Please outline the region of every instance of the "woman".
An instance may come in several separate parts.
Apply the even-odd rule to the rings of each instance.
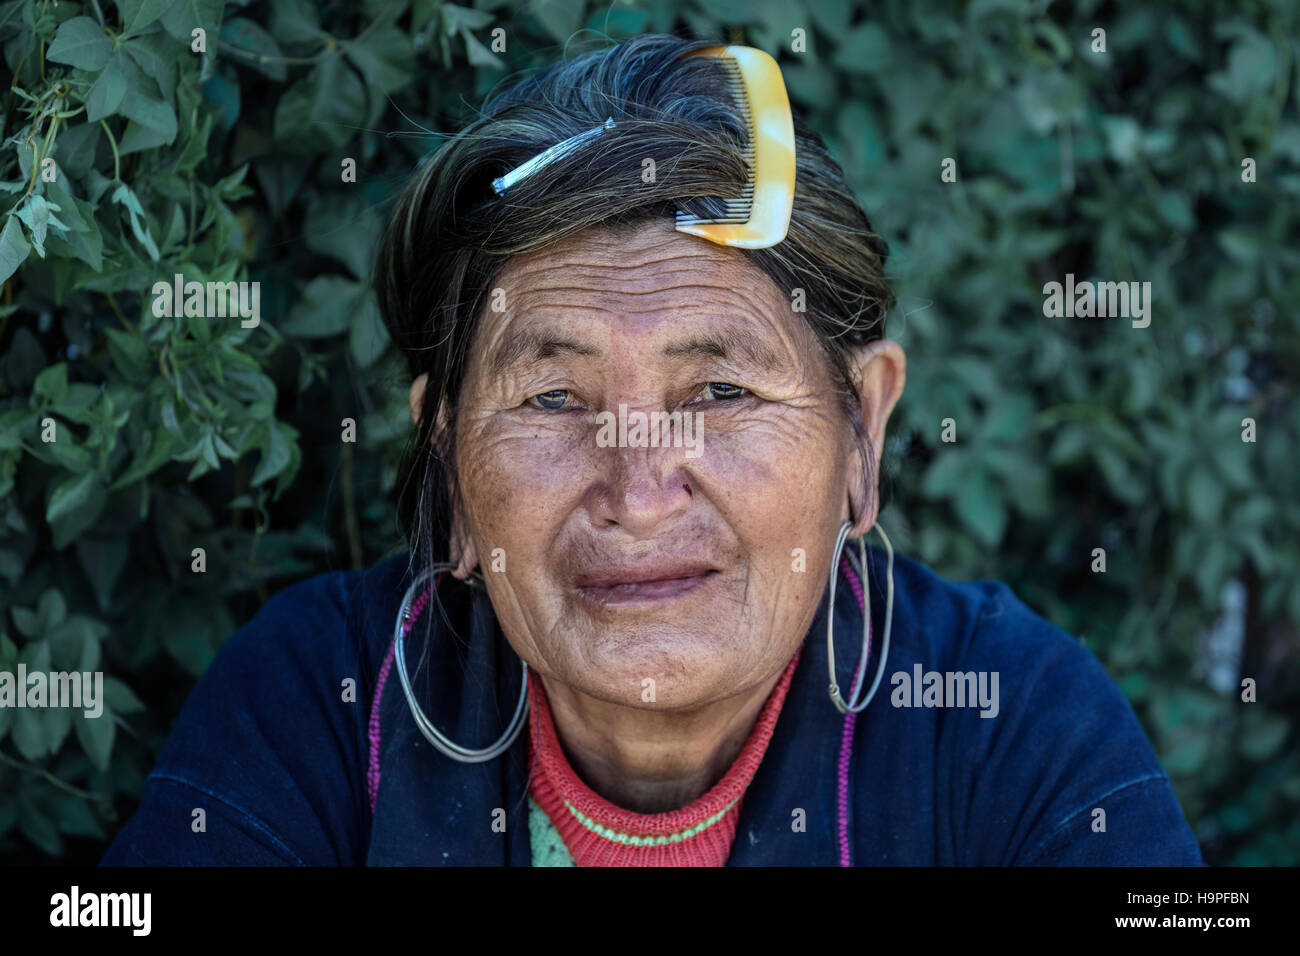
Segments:
[[[886,252],[817,135],[774,114],[785,90],[726,61],[762,69],[754,53],[647,35],[555,66],[488,102],[481,116],[419,169],[393,212],[375,270],[385,321],[412,369],[411,412],[417,426],[400,507],[413,550],[364,572],[327,574],[284,590],[232,638],[196,688],[147,784],[140,810],[109,850],[106,863],[569,865],[1198,864],[1201,858],[1166,777],[1128,704],[1088,650],[1028,610],[1002,584],[950,584],[904,556],[843,546],[876,528],[878,472],[887,419],[904,386],[905,355],[882,331],[891,296],[883,274]],[[781,195],[781,136],[794,151],[793,192]],[[738,211],[718,197],[752,196]]]

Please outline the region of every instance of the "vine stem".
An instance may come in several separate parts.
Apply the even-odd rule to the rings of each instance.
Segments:
[[[138,337],[142,337],[140,333],[126,318],[111,292],[105,292],[104,294],[112,310],[127,330]]]
[[[44,778],[53,785],[71,794],[90,801],[102,802],[106,799],[104,795],[80,789],[64,781],[43,768],[16,760],[0,751],[0,761],[20,770],[36,774]]]
[[[120,157],[116,141],[105,119],[101,119],[100,123],[108,137],[112,148],[114,159],[114,181],[120,181]]]

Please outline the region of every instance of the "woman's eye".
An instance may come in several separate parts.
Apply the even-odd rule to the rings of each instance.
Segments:
[[[535,396],[530,399],[538,407],[548,410],[562,410],[570,397],[568,390],[556,389]]]
[[[704,395],[708,398],[714,400],[721,400],[738,398],[746,394],[746,389],[726,383],[716,382],[711,382],[704,385]]]

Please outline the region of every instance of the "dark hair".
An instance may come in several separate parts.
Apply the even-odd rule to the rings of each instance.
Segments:
[[[421,567],[445,559],[454,489],[457,402],[475,326],[497,274],[511,257],[591,227],[631,227],[655,218],[670,222],[677,210],[711,218],[722,214],[721,198],[738,196],[745,181],[748,132],[735,108],[722,67],[710,57],[681,58],[682,54],[712,44],[664,35],[644,35],[552,65],[487,100],[478,118],[419,165],[391,213],[376,260],[375,285],[383,318],[412,375],[429,374],[419,423],[399,474],[399,516]],[[865,464],[864,476],[874,486],[873,461],[849,371],[850,349],[880,338],[893,297],[883,273],[888,248],[876,234],[822,140],[796,116],[796,184],[790,228],[784,241],[767,249],[741,250],[783,290],[804,289],[805,317],[833,364]],[[490,182],[556,143],[602,124],[609,116],[617,125],[497,196]],[[445,402],[447,425],[435,443],[437,411]],[[642,182],[643,160],[655,161],[653,182]]]

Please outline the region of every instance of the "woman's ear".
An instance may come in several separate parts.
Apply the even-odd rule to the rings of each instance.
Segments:
[[[453,497],[453,506],[452,525],[449,546],[449,558],[456,566],[452,573],[453,577],[464,581],[474,571],[479,562],[477,552],[467,528],[467,524],[458,495]]]
[[[413,382],[410,388],[409,397],[410,412],[413,422],[418,425],[421,417],[420,413],[423,403],[428,377],[428,373],[421,373]]]
[[[860,399],[859,414],[870,440],[869,452],[873,457],[873,474],[879,476],[887,421],[903,391],[906,374],[906,357],[901,347],[892,340],[880,339],[856,350],[855,374]],[[860,455],[854,453],[849,492],[849,508],[854,524],[850,537],[864,536],[874,526],[879,507],[878,483],[867,484]]]

